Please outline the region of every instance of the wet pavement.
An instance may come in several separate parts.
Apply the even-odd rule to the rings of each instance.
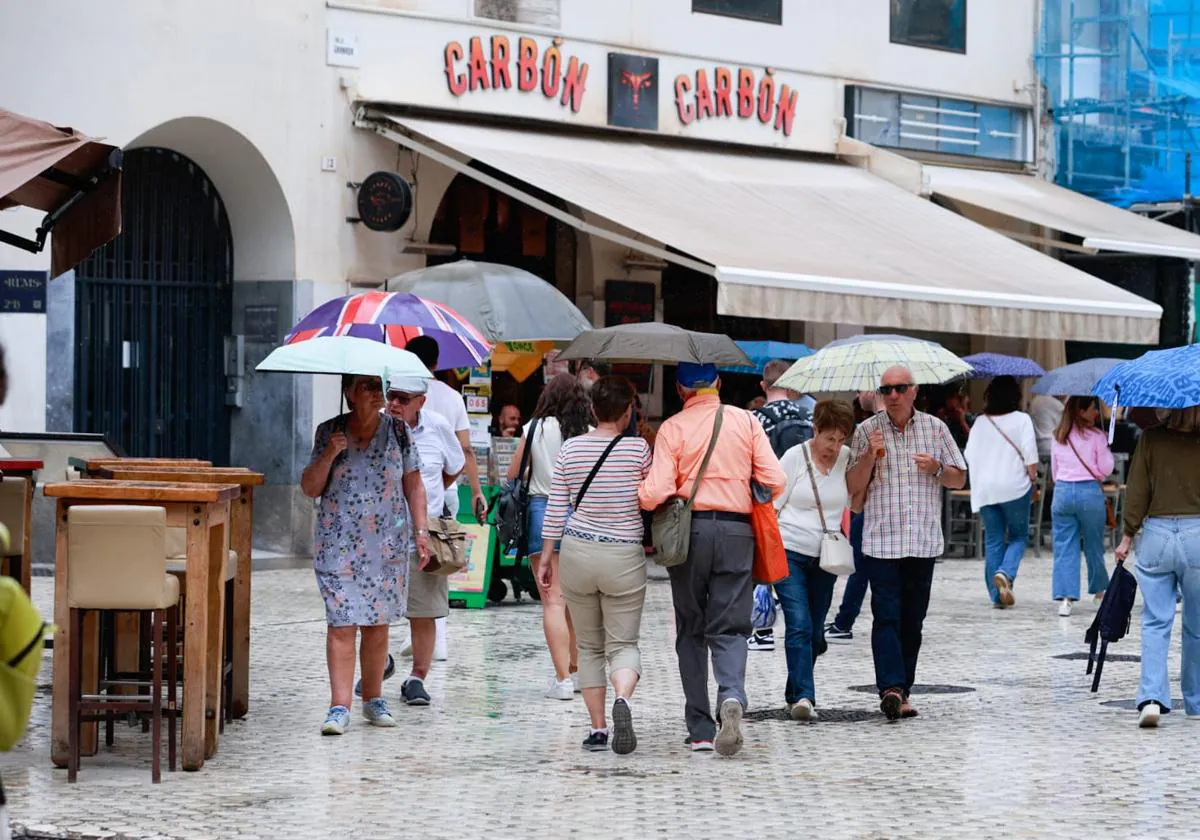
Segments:
[[[675,664],[669,586],[651,583],[642,634],[644,677],[633,704],[639,747],[628,757],[581,751],[587,721],[582,702],[541,698],[551,668],[541,640],[540,608],[529,601],[450,615],[450,662],[437,664],[427,684],[435,702],[428,709],[398,706],[399,677],[385,685],[400,725],[390,731],[365,726],[356,707],[350,730],[342,738],[322,738],[318,732],[328,698],[323,656],[323,612],[311,572],[282,570],[255,573],[251,715],[227,728],[218,754],[199,773],[165,773],[161,786],[150,785],[148,736],[119,726],[115,747],[83,762],[76,786],[48,763],[49,687],[41,690],[30,733],[15,752],[0,756],[0,768],[16,827],[32,836],[158,838],[313,838],[353,836],[631,837],[800,835],[827,838],[964,837],[1200,837],[1200,795],[1189,773],[1200,745],[1200,723],[1173,712],[1156,732],[1136,729],[1136,713],[1119,706],[1135,695],[1139,667],[1136,661],[1109,661],[1099,694],[1090,694],[1085,660],[1061,657],[1086,651],[1082,637],[1096,610],[1090,601],[1062,620],[1049,599],[1049,559],[1028,557],[1016,586],[1017,608],[997,611],[987,604],[980,561],[951,560],[938,565],[918,682],[933,688],[913,695],[922,716],[893,725],[882,720],[870,690],[869,611],[860,620],[853,643],[833,646],[816,667],[820,724],[800,725],[783,716],[784,654],[781,643],[774,652],[750,652],[746,749],[733,760],[686,751],[681,695]],[[1111,648],[1113,654],[1138,655],[1137,626],[1131,637]],[[48,609],[52,582],[37,578],[34,597]],[[1176,693],[1179,666],[1177,637],[1170,662]],[[405,632],[396,629],[392,647],[397,653]],[[49,685],[49,656],[39,682]]]

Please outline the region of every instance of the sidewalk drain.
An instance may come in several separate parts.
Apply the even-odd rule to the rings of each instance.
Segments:
[[[884,715],[878,711],[855,709],[844,709],[818,708],[819,719],[818,724],[833,723],[854,723],[885,719]],[[747,712],[743,719],[749,722],[782,721],[795,724],[791,719],[787,708],[759,710]]]
[[[1105,662],[1141,662],[1141,655],[1113,653],[1106,653]],[[1075,652],[1071,653],[1055,655],[1052,658],[1064,660],[1071,660],[1086,661],[1089,657],[1088,652]]]
[[[976,691],[974,687],[964,686],[933,684],[915,684],[911,690],[912,695],[948,695],[972,693]],[[878,695],[878,688],[874,685],[862,685],[858,686],[850,686],[849,690],[858,692]]]

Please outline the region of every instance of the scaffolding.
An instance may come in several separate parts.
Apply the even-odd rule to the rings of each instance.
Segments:
[[[1200,0],[1044,0],[1036,60],[1054,127],[1055,181],[1061,185],[1118,206],[1128,207],[1180,202],[1190,205],[1193,152],[1200,152]]]

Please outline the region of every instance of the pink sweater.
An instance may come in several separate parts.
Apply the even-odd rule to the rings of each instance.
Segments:
[[[1105,478],[1113,472],[1114,458],[1108,447],[1106,435],[1098,429],[1081,430],[1076,428],[1071,431],[1068,440],[1078,452],[1078,458],[1069,444],[1063,444],[1054,439],[1051,452],[1052,466],[1052,474],[1054,481],[1076,482],[1091,481]]]

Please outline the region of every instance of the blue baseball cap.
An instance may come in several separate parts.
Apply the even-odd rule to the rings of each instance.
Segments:
[[[690,388],[700,385],[710,385],[718,379],[718,374],[716,366],[712,364],[699,364],[687,362],[679,362],[676,373],[676,383],[683,387]]]

